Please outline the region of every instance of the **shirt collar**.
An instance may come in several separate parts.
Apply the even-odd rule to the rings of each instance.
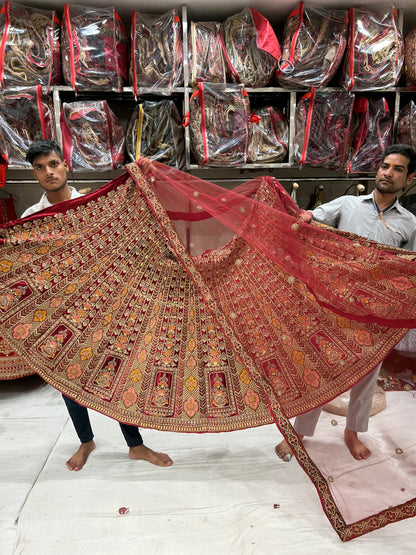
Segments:
[[[365,195],[361,195],[357,198],[359,199],[363,202],[369,201],[373,202],[373,203],[376,208],[376,203],[374,199],[374,189],[373,192],[369,194]],[[388,210],[393,209],[394,209],[401,213],[405,210],[400,203],[398,198],[396,195],[396,199],[395,201]]]

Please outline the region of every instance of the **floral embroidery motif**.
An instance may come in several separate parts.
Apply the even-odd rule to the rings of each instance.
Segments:
[[[60,352],[70,337],[72,333],[67,329],[61,326],[49,336],[40,344],[38,348],[41,353],[45,356],[50,359],[54,359]]]
[[[189,397],[188,397],[184,403],[184,409],[185,413],[190,417],[188,418],[193,418],[198,411],[198,404],[195,399],[191,396]]]
[[[163,372],[159,372],[156,378],[156,383],[153,390],[152,399],[152,404],[158,407],[167,407],[169,404],[170,390],[170,386],[171,376]]]
[[[225,377],[223,374],[219,374],[215,373],[211,378],[212,382],[211,391],[211,403],[214,407],[223,408],[229,404],[228,394],[224,383],[225,381]]]
[[[260,400],[260,399],[257,393],[255,393],[252,389],[248,389],[246,394],[244,398],[245,402],[248,406],[254,410],[257,410]]]
[[[137,395],[133,387],[131,387],[125,391],[124,392],[122,396],[123,401],[126,408],[128,408],[132,406],[137,400]]]

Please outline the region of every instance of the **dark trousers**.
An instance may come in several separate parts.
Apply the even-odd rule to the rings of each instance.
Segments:
[[[73,400],[63,395],[63,398],[76,431],[81,443],[86,443],[92,440],[94,436],[91,425],[87,408],[79,404]],[[128,447],[133,447],[144,444],[143,443],[142,437],[139,431],[138,427],[119,423],[123,435],[127,443]]]

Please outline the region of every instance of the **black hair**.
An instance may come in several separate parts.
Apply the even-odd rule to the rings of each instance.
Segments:
[[[406,144],[393,144],[386,148],[383,154],[382,163],[386,157],[391,154],[399,154],[405,157],[409,160],[408,165],[408,174],[416,173],[416,152],[410,145]]]
[[[45,155],[55,152],[63,162],[63,154],[60,145],[56,141],[50,140],[40,140],[32,143],[28,149],[26,153],[26,161],[33,165],[34,159],[40,155]]]

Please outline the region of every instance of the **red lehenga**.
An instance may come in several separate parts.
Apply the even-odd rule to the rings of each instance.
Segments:
[[[327,515],[342,540],[348,540],[394,521],[416,515],[415,490],[401,490],[396,505],[358,518],[344,518],[334,500],[339,498],[331,479],[319,470],[294,431],[288,419],[336,397],[373,369],[416,322],[416,255],[310,223],[311,214],[300,209],[274,178],[260,177],[230,191],[156,162],[146,174],[138,162],[128,165],[126,173],[91,194],[52,207],[1,228],[0,281],[0,333],[46,381],[75,400],[120,421],[168,431],[193,432],[229,431],[275,422],[293,448],[297,459],[315,484]],[[402,462],[410,463],[411,441]]]
[[[12,348],[6,342],[1,336],[0,339],[0,380],[11,380],[35,374],[35,372],[25,361],[23,357],[14,352]],[[0,225],[15,219],[16,215],[13,198],[10,194],[7,198],[0,199]],[[4,168],[4,179],[5,181],[7,164],[5,158],[0,155],[0,174],[1,172],[1,168]],[[2,178],[0,175],[0,186],[3,186]]]

